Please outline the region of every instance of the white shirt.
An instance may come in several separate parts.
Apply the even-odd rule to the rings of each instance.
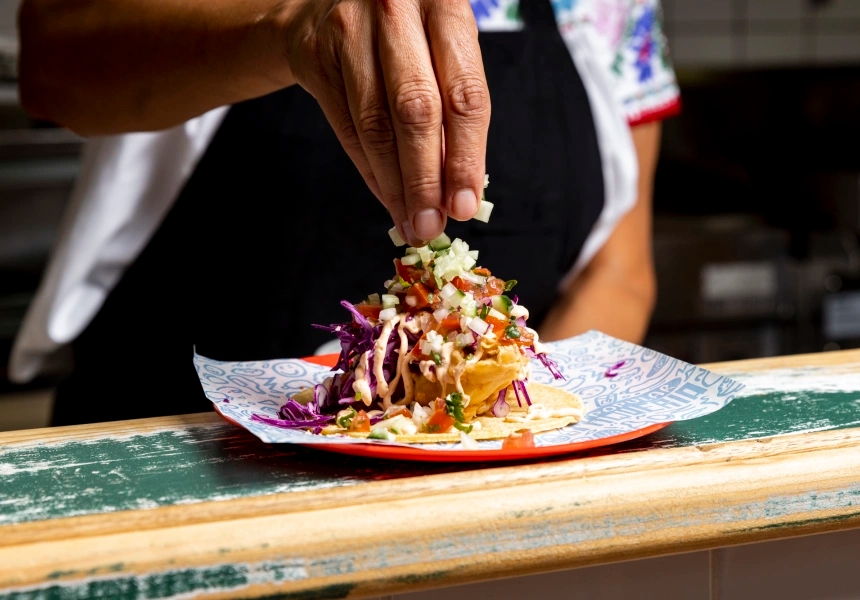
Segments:
[[[147,244],[181,191],[229,110],[223,106],[166,131],[108,136],[91,140],[85,148],[81,171],[61,225],[59,236],[42,282],[17,337],[10,361],[10,379],[26,383],[40,373],[46,358],[62,346],[71,342],[86,328],[125,271]],[[678,107],[678,90],[665,50],[665,40],[660,29],[658,0],[553,0],[558,25],[586,90],[593,115],[601,157],[605,194],[604,206],[573,267],[559,285],[564,286],[597,254],[620,220],[636,203],[637,161],[629,129],[630,125],[667,114]],[[518,15],[518,0],[471,0],[480,31],[509,31],[523,27]]]

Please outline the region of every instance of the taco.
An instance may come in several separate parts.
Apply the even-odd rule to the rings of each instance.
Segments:
[[[529,383],[533,358],[543,364],[558,380],[563,378],[535,331],[527,326],[528,310],[511,293],[517,281],[498,279],[486,268],[476,267],[478,254],[460,239],[451,240],[444,234],[424,247],[406,249],[405,255],[395,261],[395,276],[384,283],[386,294],[373,294],[357,304],[341,302],[353,317],[348,323],[317,327],[337,335],[342,346],[334,376],[288,400],[275,420],[255,414],[254,419],[282,427],[306,429],[322,435],[342,435],[418,443],[506,438],[524,429],[534,433],[560,428],[580,420],[585,410],[577,396],[550,386]]]

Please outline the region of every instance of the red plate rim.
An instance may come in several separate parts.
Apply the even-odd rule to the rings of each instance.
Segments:
[[[555,456],[577,452],[620,443],[641,437],[667,427],[672,422],[666,422],[653,425],[626,433],[595,440],[574,443],[508,450],[499,449],[467,450],[434,450],[374,443],[342,444],[299,444],[307,447],[334,453],[373,458],[429,462],[475,462],[508,461]],[[335,366],[338,357],[337,353],[303,358],[308,362],[324,366]],[[216,403],[215,409],[218,414],[227,421],[244,429],[240,424],[223,414]]]

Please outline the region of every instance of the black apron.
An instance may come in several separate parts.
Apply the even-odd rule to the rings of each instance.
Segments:
[[[109,296],[100,312],[73,346],[76,370],[58,389],[54,425],[135,418],[210,410],[192,366],[192,351],[220,360],[251,360],[308,356],[331,337],[310,324],[344,322],[350,317],[338,304],[341,299],[356,301],[382,289],[403,249],[393,247],[386,231],[392,226],[387,212],[373,196],[340,145],[314,99],[297,85],[232,107],[161,227]],[[495,207],[490,223],[449,221],[446,233],[462,238],[481,253],[479,263],[503,279],[518,279],[515,291],[531,312],[530,324],[537,327],[557,297],[557,284],[573,264],[603,205],[603,182],[596,136],[586,92],[558,30],[549,0],[520,0],[523,31],[483,33],[479,36],[493,107],[488,144],[487,169],[492,183],[487,192]]]

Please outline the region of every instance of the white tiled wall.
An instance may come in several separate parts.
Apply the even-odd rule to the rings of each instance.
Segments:
[[[698,67],[703,66],[732,68],[860,64],[860,0],[831,0],[822,3],[809,0],[663,0],[665,26],[676,67]]]

